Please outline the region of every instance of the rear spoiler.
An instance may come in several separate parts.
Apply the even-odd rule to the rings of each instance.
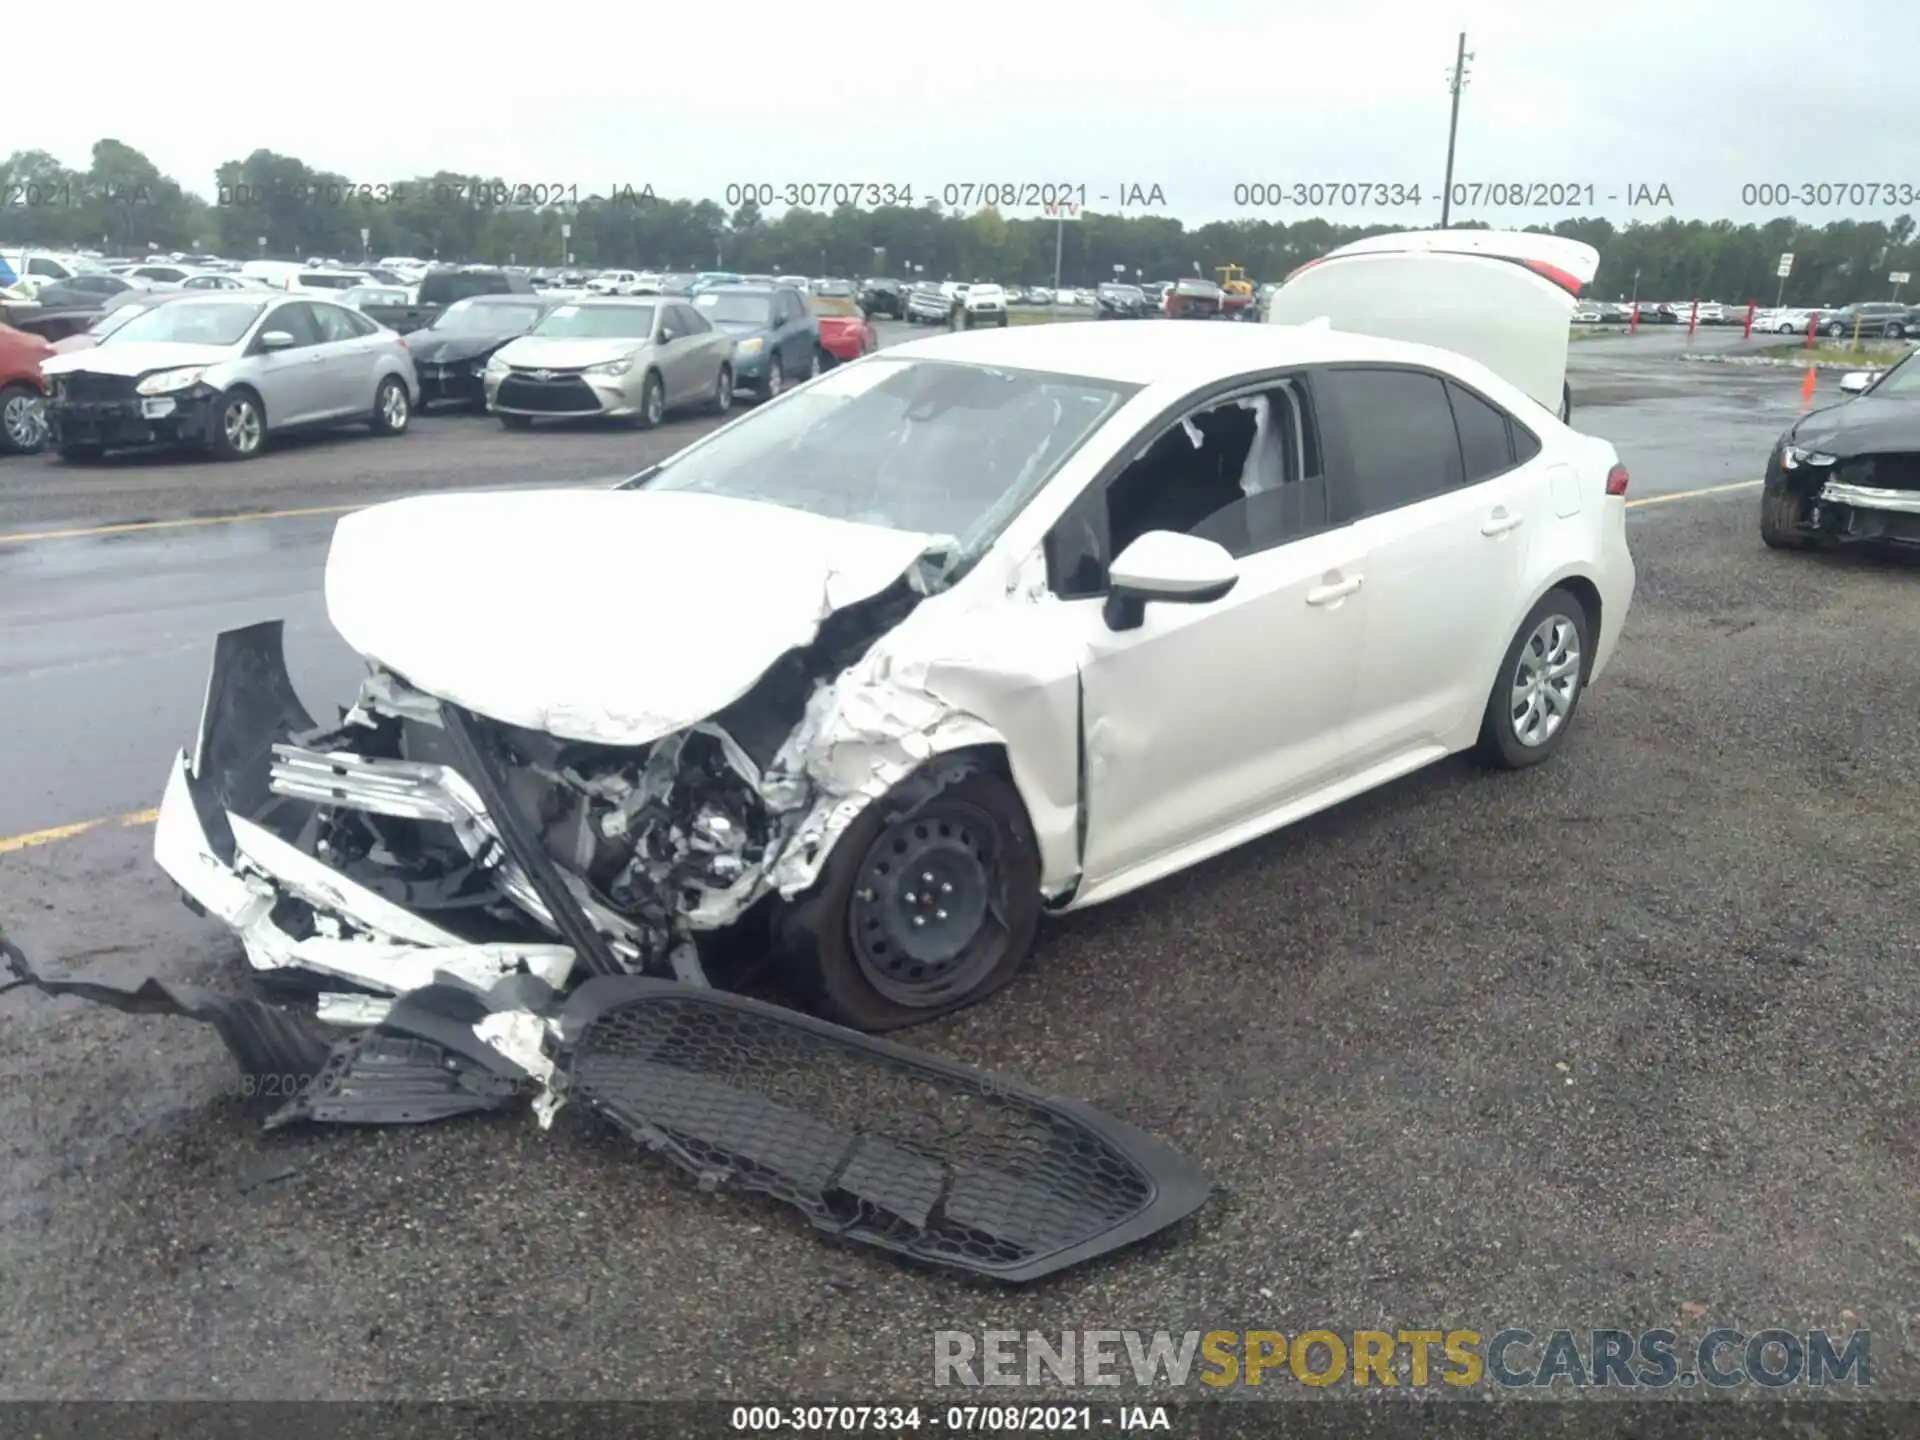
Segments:
[[[1584,287],[1582,280],[1562,269],[1541,260],[1509,256],[1489,255],[1485,252],[1464,250],[1457,252],[1438,252],[1473,255],[1500,260],[1523,267],[1548,280],[1575,298],[1579,297]],[[1283,283],[1288,283],[1307,270],[1336,259],[1353,258],[1363,255],[1377,255],[1384,252],[1377,250],[1361,252],[1334,253],[1308,261],[1288,273]]]

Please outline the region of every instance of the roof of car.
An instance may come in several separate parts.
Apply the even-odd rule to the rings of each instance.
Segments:
[[[1202,382],[1209,375],[1302,364],[1371,359],[1396,359],[1417,364],[1439,354],[1424,346],[1335,331],[1321,327],[1194,321],[1172,321],[1128,326],[1063,323],[953,332],[889,347],[886,357],[944,360],[1039,370],[1142,385],[1163,381]]]

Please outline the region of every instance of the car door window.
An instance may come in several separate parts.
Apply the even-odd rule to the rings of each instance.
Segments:
[[[377,334],[381,327],[367,316],[356,311],[343,311],[347,318],[347,322],[356,337],[363,338]]]
[[[1506,413],[1454,382],[1447,381],[1446,392],[1451,405],[1463,459],[1465,483],[1470,484],[1496,476],[1514,468],[1513,444]]]
[[[1443,381],[1435,374],[1407,369],[1335,366],[1318,372],[1312,382],[1321,417],[1345,449],[1346,472],[1332,499],[1333,520],[1343,523],[1411,505],[1460,487],[1465,482],[1461,446]]]
[[[666,344],[683,337],[687,330],[676,313],[680,307],[670,305],[663,307],[657,343]]]
[[[1540,454],[1543,446],[1536,435],[1517,420],[1509,416],[1508,423],[1514,457],[1516,465],[1527,463]]]
[[[314,304],[309,307],[314,316],[321,343],[333,343],[358,339],[360,334],[353,326],[351,313],[339,306],[328,304]]]
[[[688,306],[673,306],[680,329],[688,335],[699,335],[711,332],[713,326],[695,309]]]
[[[1073,506],[1045,542],[1051,587],[1063,599],[1103,594],[1111,561],[1144,533],[1165,529],[1215,541],[1237,558],[1258,554],[1327,529],[1330,523],[1322,451],[1309,390],[1291,379],[1263,390],[1208,403],[1153,434],[1124,467]]]
[[[305,303],[294,303],[279,307],[268,316],[262,327],[262,332],[275,330],[284,331],[293,336],[295,348],[302,348],[320,343],[322,337],[317,319],[312,313],[312,306]]]

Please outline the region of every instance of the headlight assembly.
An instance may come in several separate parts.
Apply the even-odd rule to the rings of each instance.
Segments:
[[[1804,467],[1830,467],[1837,463],[1838,457],[1828,453],[1811,450],[1790,443],[1782,447],[1781,457],[1783,469],[1794,470]]]
[[[136,384],[136,393],[143,396],[155,396],[175,393],[192,387],[200,381],[206,366],[190,366],[159,372],[148,376]]]
[[[584,373],[592,375],[614,377],[624,375],[632,369],[633,361],[631,355],[614,360],[585,367]]]
[[[735,354],[744,357],[749,357],[759,354],[764,347],[764,339],[759,336],[738,341],[735,348]]]

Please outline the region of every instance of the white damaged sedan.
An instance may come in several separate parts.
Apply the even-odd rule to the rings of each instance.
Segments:
[[[287,680],[277,621],[220,636],[199,739],[175,764],[156,837],[157,859],[193,902],[239,932],[254,966],[309,978],[329,1019],[357,1021],[440,971],[481,983],[508,972],[672,975],[691,983],[741,984],[743,953],[833,1019],[867,1030],[893,1029],[986,996],[1009,981],[1033,945],[1039,916],[1107,900],[1469,747],[1512,769],[1551,757],[1619,639],[1635,587],[1624,522],[1626,475],[1612,447],[1562,424],[1569,314],[1598,257],[1570,241],[1457,232],[1316,263],[1276,293],[1273,325],[1030,326],[926,338],[839,368],[714,432],[615,490],[436,495],[379,505],[339,522],[325,574],[329,616],[372,671],[340,725],[316,726]],[[1459,342],[1434,348],[1435,295]]]

